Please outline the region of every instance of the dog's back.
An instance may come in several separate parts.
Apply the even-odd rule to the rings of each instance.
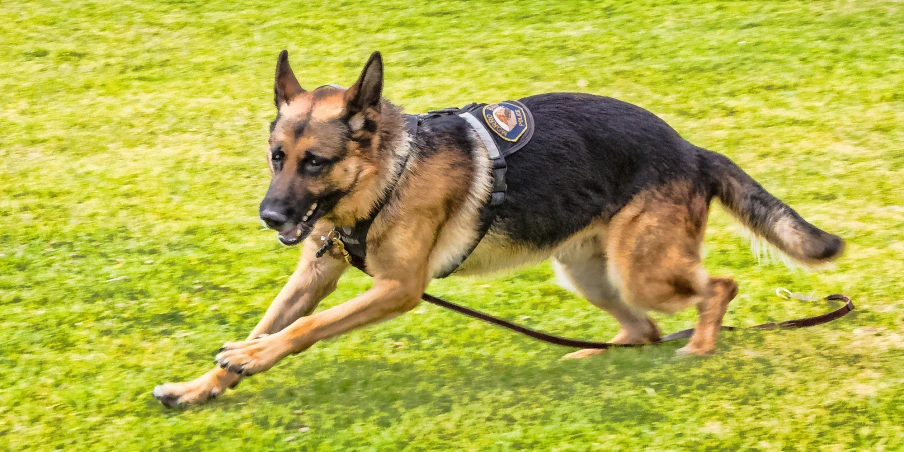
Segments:
[[[608,220],[643,188],[662,184],[673,180],[698,178],[698,166],[694,159],[696,152],[680,135],[655,115],[636,106],[610,98],[584,94],[554,93],[520,99],[531,111],[536,122],[536,131],[530,143],[508,159],[507,181],[509,202],[504,205],[497,221],[499,228],[514,239],[542,246],[552,246],[580,230],[596,219]]]
[[[687,185],[693,195],[703,197],[707,205],[715,195],[749,229],[797,261],[810,265],[832,258],[842,250],[843,241],[808,224],[792,209],[772,196],[726,157],[697,147],[685,140],[664,121],[644,109],[615,99],[585,94],[551,93],[520,99],[531,111],[536,122],[536,133],[526,147],[509,157],[506,178],[508,185],[507,202],[500,210],[494,231],[516,241],[540,247],[554,247],[595,221],[607,222],[635,196],[643,191],[662,189],[670,185]]]

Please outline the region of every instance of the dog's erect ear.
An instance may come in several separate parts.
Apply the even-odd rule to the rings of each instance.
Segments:
[[[370,57],[363,70],[357,82],[347,90],[345,95],[346,107],[346,114],[348,118],[368,108],[374,108],[379,109],[382,89],[383,85],[383,67],[382,58],[380,52],[374,52]]]
[[[292,98],[299,94],[306,92],[300,85],[293,72],[289,64],[287,50],[282,50],[279,55],[276,70],[274,90],[274,101],[278,109],[279,107],[290,102]]]

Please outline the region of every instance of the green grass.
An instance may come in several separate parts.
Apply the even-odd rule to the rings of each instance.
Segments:
[[[885,450],[904,449],[904,282],[904,53],[904,4],[897,2],[658,2],[468,3],[388,1],[376,6],[353,2],[3,2],[0,6],[0,421],[0,450],[166,449],[581,450]],[[212,403],[183,410],[165,410],[149,393],[156,384],[195,377],[210,367],[218,346],[246,336],[292,270],[299,250],[278,245],[273,233],[261,231],[255,212],[269,180],[264,159],[276,56],[285,47],[304,86],[352,83],[370,52],[379,48],[387,64],[386,95],[412,112],[554,91],[581,91],[617,97],[658,113],[694,144],[725,153],[811,221],[848,239],[847,253],[833,270],[811,275],[757,262],[724,213],[715,209],[706,245],[710,273],[737,277],[742,291],[726,316],[726,324],[743,325],[821,313],[825,304],[781,301],[772,294],[777,286],[815,295],[842,291],[856,298],[857,312],[833,324],[799,331],[723,333],[716,356],[682,360],[672,354],[679,344],[640,350],[617,350],[587,361],[557,361],[566,351],[425,305],[393,321],[322,343],[249,380]],[[432,284],[431,292],[559,334],[606,340],[618,329],[614,320],[556,286],[548,264],[488,280],[451,279]],[[353,271],[323,306],[335,305],[369,287],[367,277]],[[691,326],[695,315],[657,316],[666,332]]]

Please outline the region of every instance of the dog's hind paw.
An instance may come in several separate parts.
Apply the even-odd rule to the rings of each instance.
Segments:
[[[693,346],[690,344],[675,351],[676,355],[681,356],[705,356],[710,355],[714,353],[714,347],[705,348],[701,348]]]
[[[601,354],[607,351],[604,349],[583,349],[578,351],[566,354],[560,359],[578,359],[585,358],[596,355]]]

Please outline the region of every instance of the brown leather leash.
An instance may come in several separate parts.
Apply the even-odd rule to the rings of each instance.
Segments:
[[[541,332],[453,303],[425,293],[421,299],[430,303],[492,324],[506,328],[544,342],[562,346],[587,349],[600,349],[638,347],[661,344],[667,342],[690,337],[695,330],[692,328],[676,332],[663,337],[657,342],[642,344],[619,344],[608,342],[598,342],[567,338]],[[771,322],[744,328],[722,325],[721,329],[727,331],[733,331],[745,329],[764,330],[783,329],[796,329],[821,325],[843,317],[854,309],[854,304],[850,298],[842,294],[832,294],[821,299],[825,301],[840,301],[845,304],[838,309],[821,315],[778,322]],[[819,301],[820,299],[796,295],[785,289],[778,289],[779,296],[786,299],[795,298],[807,301]]]

